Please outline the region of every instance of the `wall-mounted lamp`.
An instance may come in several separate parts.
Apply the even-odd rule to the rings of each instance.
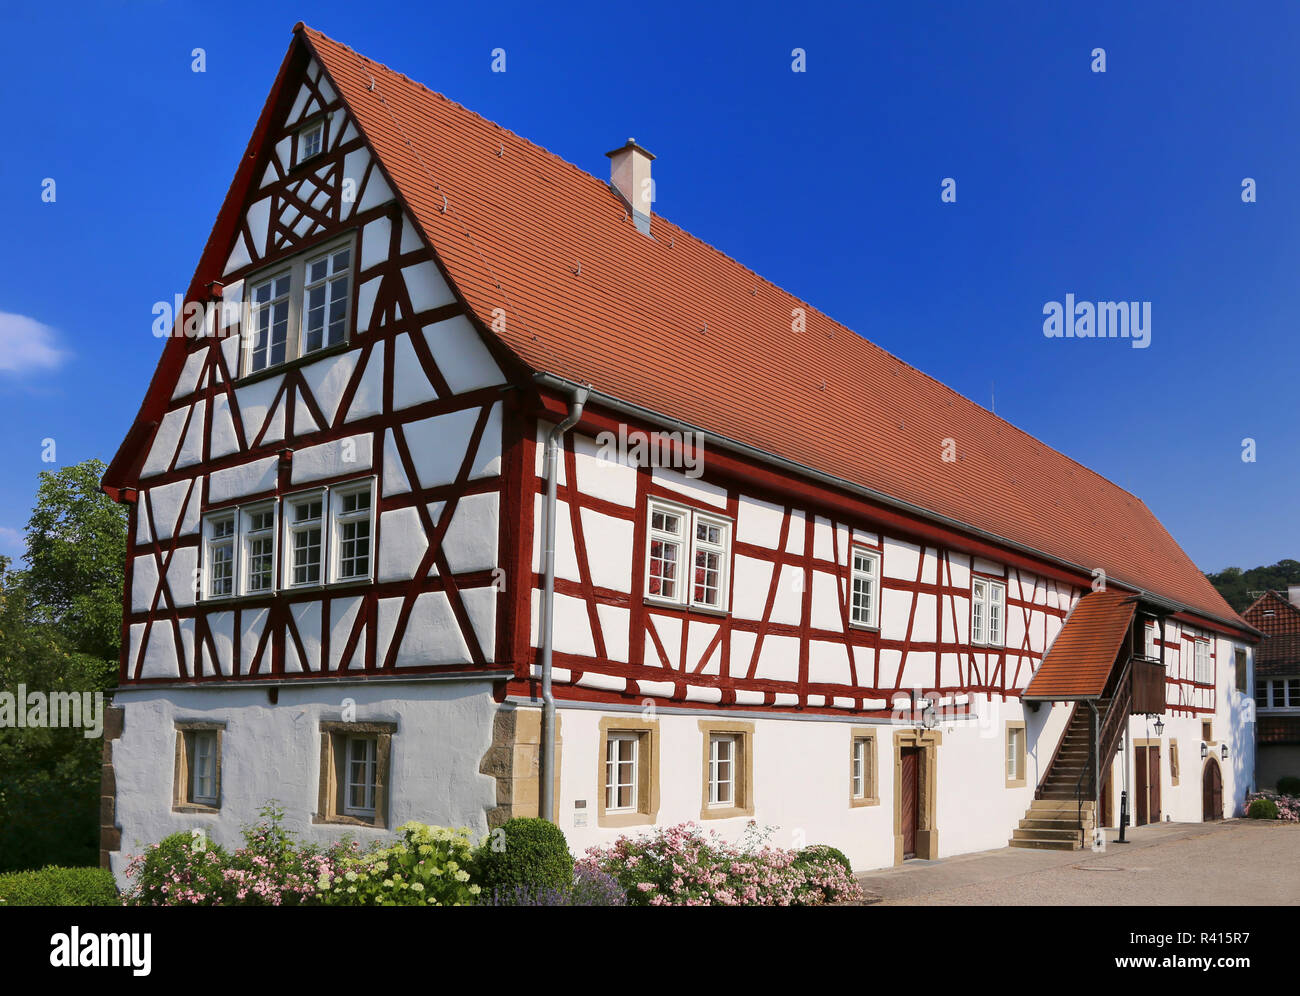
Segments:
[[[1208,757],[1208,745],[1204,742],[1202,742],[1201,745],[1200,755],[1203,760]]]
[[[1229,754],[1229,750],[1228,746],[1225,742],[1221,747],[1221,754],[1222,760],[1227,761]]]
[[[1157,717],[1154,723],[1154,730],[1158,738],[1162,735],[1165,725],[1161,719]]]
[[[926,730],[933,730],[937,725],[937,717],[934,702],[930,700],[923,711],[922,716],[922,723]]]

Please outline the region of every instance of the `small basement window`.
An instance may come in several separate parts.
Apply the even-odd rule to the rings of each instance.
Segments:
[[[221,752],[224,723],[201,721],[178,721],[175,725],[175,753],[173,810],[180,812],[215,812],[220,808],[221,790]]]
[[[342,823],[383,828],[387,826],[387,805],[390,794],[389,774],[392,739],[397,729],[396,723],[327,721],[320,724],[321,736],[320,772],[317,812],[312,819],[317,823]]]

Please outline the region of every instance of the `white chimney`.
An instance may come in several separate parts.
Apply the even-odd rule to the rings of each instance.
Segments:
[[[1288,598],[1291,604],[1300,608],[1300,585],[1288,585]]]
[[[650,234],[650,221],[652,208],[655,197],[653,181],[651,177],[651,163],[656,157],[638,144],[630,137],[624,145],[607,153],[611,160],[611,185],[628,207],[638,230],[645,234]]]

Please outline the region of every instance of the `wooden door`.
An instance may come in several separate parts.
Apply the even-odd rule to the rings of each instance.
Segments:
[[[1203,778],[1203,821],[1214,821],[1222,818],[1223,810],[1221,773],[1217,761],[1211,760],[1205,767]]]
[[[1150,746],[1148,750],[1148,781],[1150,797],[1149,810],[1150,822],[1158,823],[1162,820],[1161,807],[1161,780],[1160,765],[1161,759],[1159,746]]]
[[[1101,790],[1101,820],[1099,826],[1104,827],[1110,827],[1114,825],[1112,819],[1112,803],[1111,780],[1110,772],[1107,771]]]
[[[917,829],[919,822],[919,787],[918,780],[919,758],[919,749],[914,747],[905,747],[900,750],[901,785],[900,789],[901,823],[903,843],[903,855],[905,859],[915,857]]]
[[[1134,826],[1142,826],[1148,823],[1148,779],[1149,771],[1146,747],[1136,747],[1135,752],[1135,790],[1134,794],[1135,812]]]

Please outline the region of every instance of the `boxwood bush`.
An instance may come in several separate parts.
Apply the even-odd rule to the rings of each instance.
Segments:
[[[0,875],[0,906],[112,906],[121,904],[111,871],[102,868],[48,866],[43,869]]]
[[[539,818],[515,817],[489,833],[475,853],[474,880],[482,886],[484,901],[491,902],[497,894],[513,893],[518,889],[533,891],[544,890],[568,891],[574,883],[574,862],[563,833],[556,825]]]
[[[1276,820],[1278,816],[1278,807],[1273,800],[1266,798],[1257,798],[1250,803],[1247,812],[1247,816],[1252,819],[1259,819]]]

